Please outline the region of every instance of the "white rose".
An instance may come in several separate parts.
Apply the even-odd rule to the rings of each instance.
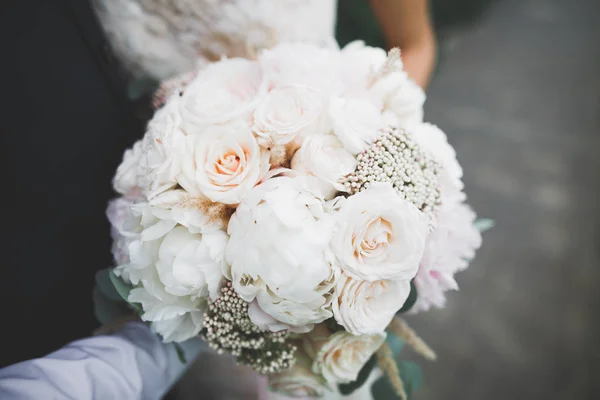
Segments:
[[[142,155],[142,141],[138,140],[131,149],[127,149],[113,179],[113,188],[119,193],[128,197],[136,197],[140,194],[141,190],[139,186],[138,173],[140,162]]]
[[[406,280],[391,281],[383,280],[371,282],[358,280],[344,276],[338,282],[336,290],[336,297],[332,306],[336,321],[349,332],[355,334],[371,334],[384,332],[398,310],[401,309],[410,292],[410,282]]]
[[[367,190],[356,194],[343,201],[336,217],[337,225],[332,241],[332,248],[343,270],[350,276],[359,280],[375,281],[380,280],[403,280],[408,281],[414,277],[424,250],[425,240],[428,233],[427,218],[413,205],[399,196],[389,183],[376,183],[369,186]]]
[[[322,376],[315,374],[312,370],[312,360],[299,348],[296,354],[296,362],[291,368],[280,373],[268,376],[268,381],[271,391],[290,397],[303,398],[321,397],[330,391]]]
[[[185,146],[185,135],[181,129],[181,118],[179,108],[179,96],[174,96],[168,100],[164,107],[158,110],[148,125],[146,133],[141,143],[141,155],[138,173],[140,185],[144,190],[147,197],[151,198],[164,191],[173,187],[177,184],[177,177],[181,169],[180,165]]]
[[[202,133],[206,127],[216,124],[220,124],[236,120],[249,118],[256,101],[264,91],[262,68],[257,62],[236,58],[234,59],[227,59],[211,64],[199,72],[197,76],[190,83],[183,94],[180,105],[184,131],[189,135]]]
[[[322,200],[313,185],[314,178],[304,177],[291,178],[277,177],[268,180],[250,191],[231,218],[228,228],[230,239],[227,249],[227,260],[231,267],[233,287],[243,300],[250,302],[256,299],[259,307],[277,321],[302,330],[310,329],[308,325],[320,322],[332,316],[330,305],[337,272],[333,266],[328,244],[331,236],[332,226],[331,218],[324,212]]]
[[[143,321],[149,321],[153,330],[161,335],[164,342],[181,342],[198,335],[202,327],[204,313],[207,307],[206,299],[202,298],[193,299],[188,296],[184,297],[171,295],[165,291],[155,271],[149,271],[142,280],[139,286],[131,290],[128,302],[140,304],[143,310],[141,317]]]
[[[329,111],[329,115],[332,122],[334,134],[338,137],[348,151],[353,154],[358,154],[374,141],[380,133],[382,126],[382,119],[380,111],[371,103],[363,100],[334,97],[330,100]]]
[[[321,95],[315,90],[300,86],[282,86],[274,89],[264,96],[257,105],[254,115],[253,131],[259,138],[260,143],[268,147],[287,144],[297,136],[302,134],[308,130],[315,130],[323,112],[323,101]]]
[[[386,334],[382,333],[370,335],[354,335],[348,332],[340,331],[330,336],[317,353],[313,363],[313,372],[322,375],[329,384],[333,385],[341,383],[348,383],[356,380],[361,369],[371,357],[381,346],[385,342]]]
[[[300,148],[295,154],[291,163],[291,168],[301,173],[317,177],[323,184],[323,194],[325,198],[329,199],[338,191],[347,191],[343,183],[345,177],[346,177],[356,169],[357,162],[354,156],[347,151],[339,139],[333,135],[313,135],[306,138]]]
[[[213,201],[226,204],[236,204],[240,202],[247,192],[259,182],[269,170],[269,154],[266,150],[261,149],[249,128],[244,124],[231,124],[208,129],[201,135],[188,137],[189,143],[187,151],[183,156],[182,165],[182,172],[178,179],[181,186],[191,194],[195,196],[204,196]]]

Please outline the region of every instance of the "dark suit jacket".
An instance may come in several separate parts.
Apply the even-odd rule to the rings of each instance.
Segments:
[[[95,271],[111,265],[109,226],[104,214],[107,202],[112,196],[111,179],[125,149],[142,135],[142,124],[136,121],[131,105],[126,99],[123,85],[98,24],[88,2],[84,0],[4,0],[0,6],[0,127],[1,147],[0,269],[0,311],[0,356],[2,365],[46,354],[73,339],[89,335],[96,326],[91,299]]]

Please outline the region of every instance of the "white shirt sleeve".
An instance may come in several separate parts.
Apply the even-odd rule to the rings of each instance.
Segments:
[[[6,400],[53,399],[94,400],[115,399],[160,399],[178,379],[192,362],[206,347],[199,338],[190,340],[180,344],[188,363],[181,363],[173,344],[165,344],[142,323],[129,323],[116,334],[108,336],[97,336],[76,341],[42,358],[22,362],[0,370],[0,399]]]

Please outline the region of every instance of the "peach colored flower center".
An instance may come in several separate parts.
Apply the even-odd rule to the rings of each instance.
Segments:
[[[380,217],[378,217],[373,219],[368,223],[363,231],[354,234],[352,238],[352,242],[354,249],[354,255],[360,262],[365,258],[374,259],[383,257],[388,243],[390,242],[392,234],[392,227],[390,223]]]
[[[236,150],[229,150],[224,152],[212,162],[211,167],[207,167],[208,174],[212,183],[217,186],[235,186],[239,184],[243,177],[247,161],[251,158],[248,150],[244,148]]]

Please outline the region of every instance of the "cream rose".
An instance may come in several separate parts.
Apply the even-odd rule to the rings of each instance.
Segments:
[[[315,176],[322,182],[323,195],[329,200],[337,191],[347,191],[343,183],[344,178],[355,170],[357,162],[354,156],[347,151],[339,139],[333,135],[314,135],[306,138],[300,148],[295,154],[292,160],[291,165],[292,169],[304,174]]]
[[[204,134],[190,137],[187,151],[183,156],[181,173],[178,180],[180,185],[191,194],[195,196],[204,196],[212,201],[227,204],[236,204],[240,202],[246,193],[256,185],[269,170],[269,153],[265,150],[261,149],[248,127],[243,124],[233,124],[214,127],[205,131]]]
[[[210,65],[199,72],[186,89],[181,99],[180,107],[183,120],[183,129],[189,135],[202,133],[208,126],[225,123],[235,120],[247,120],[250,116],[256,101],[264,91],[263,73],[261,68],[257,62],[236,58],[234,59],[226,59]]]
[[[296,354],[296,361],[293,367],[285,371],[268,377],[269,386],[272,391],[286,396],[298,398],[310,397],[321,397],[326,393],[330,391],[323,378],[312,371],[312,360],[299,348]]]
[[[254,115],[253,131],[258,137],[261,144],[268,146],[284,145],[293,140],[297,135],[301,135],[308,130],[315,130],[323,112],[323,102],[322,97],[317,91],[301,86],[288,85],[275,88],[262,98],[257,105]]]
[[[322,375],[328,384],[333,385],[341,383],[348,383],[356,380],[359,372],[365,364],[384,342],[386,337],[384,333],[369,335],[354,335],[348,332],[340,331],[330,336],[317,353],[314,359],[312,369],[314,373]]]
[[[357,335],[379,333],[384,332],[398,310],[402,307],[410,292],[410,282],[405,280],[401,281],[391,281],[383,280],[371,282],[358,280],[344,276],[338,282],[336,290],[336,298],[332,305],[334,316],[337,322],[349,332]]]
[[[423,254],[428,228],[427,218],[413,205],[400,197],[389,183],[374,183],[366,190],[352,196],[342,202],[337,217],[337,226],[332,239],[332,248],[342,269],[353,278],[372,282],[380,280],[403,280],[408,281],[414,277]]]
[[[374,105],[367,101],[355,99],[348,99],[335,97],[330,100],[329,110],[329,114],[333,127],[333,131],[349,152],[353,154],[358,154],[374,141],[379,134],[382,127],[383,120],[380,112]]]

